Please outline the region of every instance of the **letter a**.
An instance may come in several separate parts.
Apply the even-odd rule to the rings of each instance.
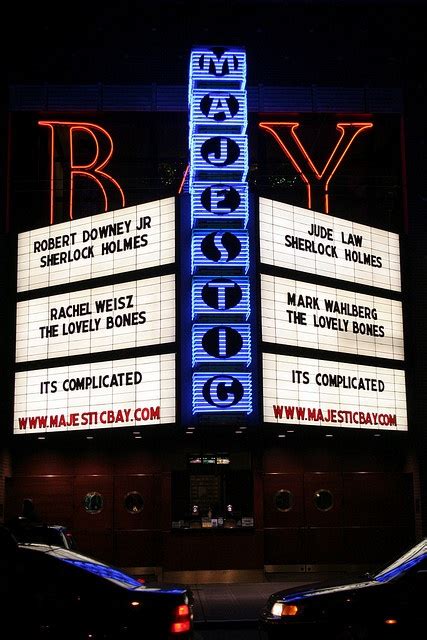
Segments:
[[[65,184],[69,183],[69,218],[73,220],[74,214],[73,205],[75,176],[80,176],[88,178],[97,184],[102,193],[104,202],[104,211],[109,211],[109,195],[115,194],[119,199],[121,206],[125,207],[125,197],[122,189],[117,181],[109,174],[103,170],[109,162],[113,153],[113,142],[109,133],[103,128],[96,124],[81,122],[39,121],[38,125],[50,127],[51,133],[51,160],[50,183],[50,224],[55,223],[55,197],[56,185],[62,183],[62,178],[56,173],[55,148],[55,142],[61,130],[68,129],[68,150],[68,166],[61,165],[62,175],[65,179]],[[95,144],[95,157],[87,164],[76,164],[74,156],[75,136],[77,132],[84,133],[92,138]],[[102,159],[100,157],[100,149],[101,145],[104,150]],[[107,189],[111,192],[107,196]]]

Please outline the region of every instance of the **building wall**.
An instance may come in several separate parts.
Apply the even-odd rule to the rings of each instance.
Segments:
[[[363,564],[385,561],[414,542],[415,538],[414,497],[414,479],[417,470],[410,465],[405,466],[405,454],[398,452],[392,454],[384,447],[357,453],[340,449],[328,443],[328,447],[308,447],[304,451],[271,448],[264,453],[264,507],[265,565],[326,565],[338,563]],[[294,502],[290,510],[278,510],[274,499],[279,491],[289,491]],[[316,502],[321,503],[321,495],[316,499],[317,492],[328,492],[332,505],[324,510],[316,506]]]
[[[243,570],[266,569],[272,571],[288,566],[299,567],[305,570],[319,566],[340,564],[373,564],[387,560],[411,544],[416,538],[414,501],[416,497],[417,473],[412,458],[402,451],[383,444],[358,453],[339,445],[312,443],[306,441],[284,446],[267,445],[263,452],[253,447],[252,460],[255,527],[248,530],[176,530],[171,529],[172,511],[172,473],[177,457],[186,453],[182,446],[160,448],[98,447],[92,444],[86,450],[46,447],[36,453],[29,451],[14,458],[13,475],[6,480],[6,520],[17,514],[25,497],[32,497],[41,520],[66,524],[73,530],[80,550],[120,566],[135,567],[161,567],[166,571],[236,569]],[[99,491],[104,500],[104,508],[97,514],[87,513],[82,505],[86,494]],[[129,513],[124,506],[124,497],[135,490],[143,496],[144,507],[141,513]],[[331,492],[333,506],[324,512],[316,507],[313,497],[320,490]],[[293,499],[292,508],[286,511],[277,509],[275,497],[279,490],[290,491]]]

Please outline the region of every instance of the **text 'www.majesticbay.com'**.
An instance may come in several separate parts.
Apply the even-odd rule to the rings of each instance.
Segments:
[[[154,407],[139,407],[134,409],[91,411],[71,413],[67,415],[63,414],[44,415],[20,417],[18,420],[20,430],[47,428],[90,426],[137,423],[151,421],[160,420],[160,406]]]
[[[297,406],[283,405],[273,405],[274,418],[279,419],[316,422],[344,424],[393,426],[397,426],[397,419],[395,414],[345,410],[310,408]]]

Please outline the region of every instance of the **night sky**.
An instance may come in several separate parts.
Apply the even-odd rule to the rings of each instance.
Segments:
[[[400,2],[380,0],[352,2],[341,0],[330,2],[301,0],[256,2],[244,0],[195,2],[174,1],[98,3],[77,1],[63,6],[59,17],[57,2],[11,7],[9,22],[3,21],[5,31],[12,41],[5,54],[7,83],[37,83],[74,84],[85,83],[186,84],[190,49],[197,44],[223,44],[246,46],[249,72],[248,84],[302,85],[307,84],[370,86],[410,86],[414,91],[422,83],[425,25],[422,13],[425,2],[418,0]]]

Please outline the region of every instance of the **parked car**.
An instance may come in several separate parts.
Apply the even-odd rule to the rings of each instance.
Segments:
[[[427,594],[427,538],[414,546],[396,560],[374,575],[366,574],[359,580],[339,584],[321,583],[282,590],[271,595],[260,617],[260,638],[281,639],[324,637],[345,640],[422,637],[425,626],[424,610]]]
[[[25,518],[21,517],[8,524],[8,528],[13,534],[17,541],[23,543],[39,543],[58,546],[69,549],[77,550],[77,545],[74,537],[71,531],[65,525],[27,522]]]
[[[39,640],[65,639],[70,640],[139,640],[146,638],[152,640],[187,640],[192,638],[193,623],[190,591],[184,587],[158,584],[144,585],[135,578],[116,568],[66,548],[30,543],[17,543],[13,566],[8,568],[8,588],[2,602],[2,624],[11,630],[8,638],[30,637]]]

